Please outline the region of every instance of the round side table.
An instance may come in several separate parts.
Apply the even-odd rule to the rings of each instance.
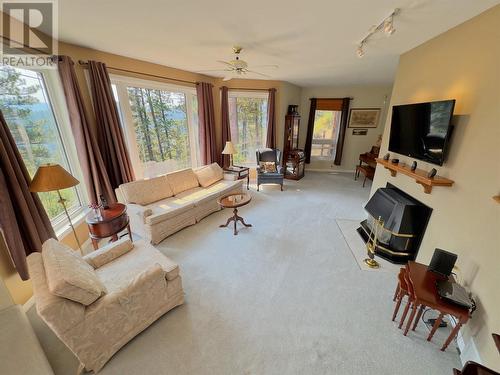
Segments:
[[[251,195],[243,193],[233,193],[219,198],[218,203],[221,207],[226,208],[233,208],[233,216],[229,217],[225,225],[224,223],[218,227],[227,227],[232,220],[234,223],[234,235],[238,235],[237,224],[238,220],[246,227],[252,227],[252,225],[245,223],[243,218],[238,215],[238,207],[246,205],[251,201]]]
[[[109,209],[101,209],[101,218],[96,218],[93,212],[89,213],[86,217],[86,221],[89,231],[92,244],[96,251],[98,248],[98,241],[104,238],[111,237],[111,241],[115,241],[118,240],[118,233],[127,228],[130,239],[132,242],[132,236],[129,223],[129,218],[126,212],[127,210],[126,205],[119,203],[114,203],[109,205]]]

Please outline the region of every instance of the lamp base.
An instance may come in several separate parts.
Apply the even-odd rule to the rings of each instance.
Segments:
[[[375,260],[370,258],[366,258],[365,260],[364,258],[364,263],[369,267],[375,269],[379,268],[380,267],[379,263]]]

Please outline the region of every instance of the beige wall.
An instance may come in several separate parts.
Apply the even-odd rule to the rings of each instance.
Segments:
[[[391,90],[391,85],[384,85],[380,86],[356,86],[334,87],[313,87],[303,88],[301,94],[301,101],[299,109],[301,115],[300,142],[301,148],[305,144],[310,106],[310,98],[333,98],[352,97],[350,108],[382,108],[381,117],[377,128],[368,129],[368,134],[365,136],[352,135],[352,129],[348,128],[346,134],[341,165],[337,166],[333,164],[333,160],[329,161],[318,161],[312,160],[311,164],[307,165],[307,169],[334,170],[353,171],[358,163],[359,159],[359,154],[368,151],[376,143],[378,136],[382,134],[385,122],[386,110]]]
[[[491,337],[491,332],[500,333],[500,205],[492,200],[492,196],[500,192],[500,7],[496,7],[425,43],[401,56],[392,95],[391,105],[398,104],[456,98],[455,127],[448,160],[443,167],[436,167],[439,174],[456,181],[452,188],[436,187],[431,194],[424,194],[422,187],[406,176],[402,175],[392,178],[387,170],[381,167],[377,168],[371,193],[390,182],[431,207],[433,211],[417,260],[424,263],[429,262],[435,248],[443,248],[458,254],[459,277],[472,290],[479,306],[472,319],[462,331],[467,344],[471,343],[471,335],[484,363],[500,371],[500,357]],[[390,126],[389,117],[383,137],[382,154],[387,151]],[[419,166],[429,169],[433,166],[419,161]],[[406,157],[401,157],[402,161],[411,161]]]

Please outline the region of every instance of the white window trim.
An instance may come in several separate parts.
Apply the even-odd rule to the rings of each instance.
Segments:
[[[72,223],[75,225],[83,220],[88,210],[87,206],[88,202],[87,190],[84,188],[83,175],[80,167],[78,155],[73,135],[71,130],[70,119],[64,94],[64,90],[59,76],[57,70],[49,69],[40,71],[43,77],[47,93],[60,134],[64,150],[68,159],[70,173],[81,182],[75,187],[81,202],[81,206],[69,212]],[[62,213],[50,221],[58,238],[59,238],[71,229],[65,213]]]
[[[129,103],[129,99],[127,90],[127,86],[141,87],[141,88],[184,93],[186,101],[186,112],[188,124],[189,143],[191,159],[191,164],[195,167],[200,165],[199,154],[199,145],[192,141],[199,138],[194,134],[193,122],[194,124],[192,105],[189,95],[196,95],[196,89],[193,87],[178,85],[151,80],[148,80],[120,75],[110,74],[111,83],[116,85],[118,97],[121,104],[119,109],[122,113],[125,124],[122,124],[126,137],[126,141],[134,170],[138,176],[143,176],[142,163],[139,156],[138,148],[135,131],[133,126],[128,126],[134,123],[132,111],[130,105],[123,105],[123,103]]]

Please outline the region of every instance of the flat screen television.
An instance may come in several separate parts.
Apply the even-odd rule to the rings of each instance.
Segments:
[[[451,123],[455,102],[455,100],[440,101],[393,106],[392,113],[391,127],[389,145],[389,150],[397,153],[403,155],[435,164],[442,165],[446,157],[448,142],[453,128]]]

